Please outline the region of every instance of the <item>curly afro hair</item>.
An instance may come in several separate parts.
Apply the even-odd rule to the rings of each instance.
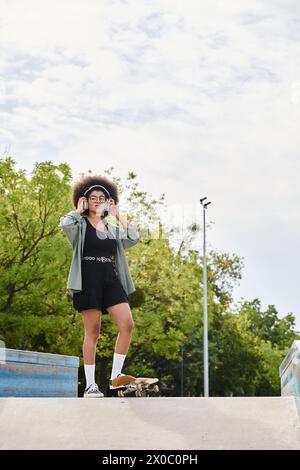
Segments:
[[[91,186],[96,185],[101,185],[107,189],[111,197],[117,205],[119,201],[118,193],[118,189],[117,185],[106,177],[99,175],[93,176],[83,176],[80,180],[76,181],[73,187],[72,201],[75,208],[77,208],[79,198],[83,196],[85,191]],[[102,188],[92,188],[86,195],[87,198],[93,190],[101,189]],[[107,200],[108,196],[103,189],[103,191]]]

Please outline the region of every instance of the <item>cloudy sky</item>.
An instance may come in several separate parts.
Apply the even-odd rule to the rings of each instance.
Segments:
[[[208,233],[209,247],[244,257],[243,279],[235,291],[235,300],[261,298],[263,308],[274,303],[281,316],[293,311],[300,329],[299,265],[300,141],[300,3],[295,0],[218,0],[33,0],[0,0],[0,154],[9,149],[19,167],[31,171],[35,161],[69,162],[75,175],[90,169],[98,174],[112,165],[122,178],[129,170],[138,173],[141,188],[158,197],[164,191],[169,209],[187,204],[197,216],[201,216],[199,198],[206,195],[212,202],[207,215],[213,223]]]

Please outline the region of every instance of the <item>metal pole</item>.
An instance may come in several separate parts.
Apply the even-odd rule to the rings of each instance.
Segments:
[[[204,396],[209,398],[209,366],[208,343],[208,324],[207,301],[207,278],[206,255],[206,209],[210,202],[203,204],[203,201],[208,198],[204,197],[206,198],[199,199],[203,207],[203,349],[204,371]]]

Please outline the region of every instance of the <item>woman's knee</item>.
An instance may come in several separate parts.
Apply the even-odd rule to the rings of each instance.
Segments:
[[[100,335],[101,319],[99,315],[98,311],[94,311],[90,310],[89,312],[84,311],[83,313],[84,333],[85,338],[87,338],[91,340],[97,341]]]
[[[133,319],[128,319],[127,321],[123,323],[120,329],[120,332],[125,332],[123,333],[131,334],[132,331],[134,327],[134,323]]]
[[[98,322],[93,325],[91,325],[85,326],[84,333],[86,338],[96,341],[99,339],[100,333],[100,322],[99,324]]]
[[[89,339],[90,340],[97,341],[99,339],[100,335],[100,330],[97,328],[90,330],[85,330],[85,338]]]

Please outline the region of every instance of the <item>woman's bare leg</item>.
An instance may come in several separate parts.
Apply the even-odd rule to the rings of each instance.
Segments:
[[[83,352],[84,364],[91,365],[95,364],[96,346],[100,335],[101,321],[101,311],[94,309],[89,309],[81,311],[84,325],[84,338],[82,350]]]
[[[128,303],[125,302],[106,308],[119,330],[119,333],[115,345],[115,353],[126,355],[128,351],[130,345],[134,323],[132,316],[130,307]]]

